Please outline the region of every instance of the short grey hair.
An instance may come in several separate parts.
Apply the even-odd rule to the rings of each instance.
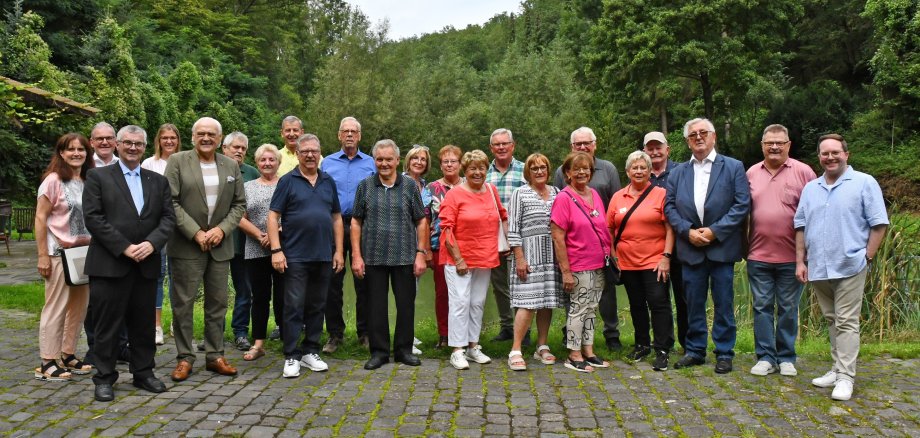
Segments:
[[[281,158],[280,152],[275,145],[266,143],[267,144],[263,144],[257,148],[254,154],[254,158],[256,162],[266,153],[271,153],[275,155],[276,161],[280,162]]]
[[[494,130],[490,136],[490,145],[491,143],[493,138],[498,135],[503,134],[507,134],[509,138],[509,141],[513,143],[514,142],[512,133],[509,129],[503,128],[499,128],[495,130]]]
[[[339,129],[340,131],[342,127],[346,122],[351,122],[355,123],[359,132],[361,131],[361,125],[359,121],[354,117],[350,116],[346,116],[348,117],[344,117],[340,122]]]
[[[301,119],[295,116],[291,115],[285,117],[282,121],[281,128],[283,129],[285,124],[295,123],[299,124],[300,128],[303,129],[303,123]]]
[[[218,131],[218,135],[222,135],[222,127],[219,121],[213,118],[209,117],[202,117],[197,120],[192,126],[192,134],[194,135],[196,129],[200,123],[205,122],[213,122],[217,127]]]
[[[321,146],[319,138],[315,134],[307,133],[300,136],[296,141],[298,147],[303,144],[311,141],[316,142],[317,146]]]
[[[144,143],[147,144],[147,134],[145,130],[139,126],[135,125],[126,125],[119,130],[116,135],[116,140],[121,141],[124,134],[142,134]]]
[[[113,133],[116,132],[116,131],[112,125],[104,121],[95,124],[91,130],[90,137],[92,137],[92,133],[98,129],[102,128],[106,128],[110,129]]]
[[[586,133],[590,135],[591,141],[596,141],[597,137],[592,129],[588,127],[583,126],[571,132],[570,139],[570,143],[574,143],[575,136],[582,133]]]
[[[638,150],[629,154],[626,160],[625,167],[627,174],[629,169],[635,161],[640,160],[644,160],[649,170],[652,166],[650,156],[643,151]]]
[[[388,148],[395,150],[395,154],[398,158],[400,156],[400,152],[398,147],[394,141],[390,139],[382,139],[375,143],[371,151],[371,155],[376,158],[378,150]]]
[[[784,126],[780,124],[771,124],[764,129],[762,136],[762,138],[766,136],[768,132],[782,132],[788,140],[789,138],[789,134],[788,129]]]
[[[223,146],[228,146],[238,139],[243,141],[244,144],[248,147],[249,141],[246,135],[239,131],[234,131],[226,136],[223,141]]]
[[[691,126],[701,122],[705,123],[706,127],[709,132],[715,132],[715,128],[712,122],[705,118],[695,118],[687,122],[686,122],[683,128],[683,134],[684,138],[687,138]]]

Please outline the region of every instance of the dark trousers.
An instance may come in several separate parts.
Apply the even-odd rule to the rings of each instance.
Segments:
[[[608,344],[614,341],[619,341],[620,333],[618,328],[617,297],[616,285],[612,282],[605,282],[600,301],[599,300],[598,310],[604,324],[603,333],[605,339]]]
[[[86,335],[88,348],[83,360],[87,363],[96,364],[96,357],[94,353],[96,336],[95,329],[96,318],[91,299],[84,320],[84,328]],[[128,341],[128,331],[124,324],[119,332],[118,348],[119,356],[123,352],[128,350],[129,346]]]
[[[673,293],[676,314],[677,340],[681,347],[686,348],[686,337],[688,329],[687,303],[683,280],[683,276],[682,263],[675,258],[671,260],[670,283]]]
[[[323,310],[326,304],[326,297],[333,271],[331,262],[288,262],[288,266],[284,274],[284,297],[282,334],[283,350],[286,359],[298,359],[305,354],[319,354],[323,322]],[[302,326],[306,328],[303,340],[298,349],[298,343]]]
[[[325,314],[326,330],[330,337],[344,337],[345,323],[343,315],[343,288],[346,269],[342,271],[332,276],[328,291],[325,308]],[[368,301],[366,289],[366,281],[353,276],[356,313],[356,332],[359,337],[367,335],[368,327]],[[351,263],[351,248],[350,239],[346,237],[343,243],[343,253],[346,258],[346,263]],[[351,218],[343,216],[344,228],[344,235],[349,236]]]
[[[667,351],[671,349],[674,343],[673,330],[673,322],[668,281],[658,281],[656,271],[650,269],[646,270],[623,270],[621,274],[630,304],[630,311],[635,331],[635,346],[651,346],[657,351],[663,350]],[[654,342],[649,338],[650,322],[652,331],[654,335]]]
[[[683,264],[683,277],[687,300],[689,329],[686,340],[686,355],[701,358],[706,357],[707,341],[707,315],[706,308],[707,298],[711,294],[713,305],[713,319],[711,335],[715,347],[714,352],[717,359],[733,359],[736,336],[736,329],[733,300],[734,299],[733,288],[734,263],[715,262],[708,259],[697,265]]]
[[[413,265],[401,265],[399,266],[366,266],[366,272],[365,279],[367,283],[368,304],[371,309],[375,309],[368,317],[368,335],[370,352],[372,356],[389,357],[390,343],[388,308],[388,293],[391,284],[395,300],[396,308],[396,321],[393,344],[393,354],[411,354],[414,336],[414,317],[416,290],[416,278],[413,272]]]
[[[245,259],[243,254],[237,254],[230,262],[230,271],[235,293],[235,297],[232,317],[231,322],[231,327],[235,338],[248,336],[251,310],[252,306],[252,290]]]
[[[97,384],[103,383],[114,384],[119,377],[115,367],[120,350],[119,345],[120,332],[127,326],[130,355],[129,369],[135,379],[153,377],[154,359],[156,348],[154,339],[155,319],[153,309],[156,298],[156,278],[144,279],[135,264],[126,276],[117,278],[90,277],[90,300],[94,308],[95,315],[94,324],[95,333],[94,356],[97,372],[93,377],[93,382]]]
[[[282,326],[284,303],[284,286],[282,274],[273,268],[271,262],[271,256],[246,260],[247,274],[252,294],[251,314],[252,318],[252,333],[253,339],[267,339],[267,327],[270,307],[272,307],[272,300],[274,300],[274,317],[277,325]]]

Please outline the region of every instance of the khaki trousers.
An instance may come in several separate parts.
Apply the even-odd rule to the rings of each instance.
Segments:
[[[68,286],[65,281],[61,257],[51,256],[51,273],[45,282],[45,303],[41,311],[39,333],[39,340],[40,354],[43,359],[60,359],[62,354],[67,355],[76,353],[76,342],[86,314],[89,300],[89,292],[88,285],[76,286]]]
[[[820,280],[812,282],[818,301],[828,325],[832,358],[834,362],[833,370],[837,372],[839,376],[852,381],[856,374],[856,362],[860,345],[860,317],[867,271],[868,267],[857,274],[847,278],[828,280]]]
[[[230,261],[216,261],[207,253],[203,253],[198,257],[193,259],[169,257],[169,263],[172,268],[172,277],[175,287],[170,289],[170,297],[173,314],[173,325],[177,351],[177,361],[185,360],[193,365],[196,358],[193,335],[194,326],[193,322],[194,306],[199,285],[204,284],[204,334],[206,361],[212,361],[224,355],[224,334],[228,301],[228,278]]]

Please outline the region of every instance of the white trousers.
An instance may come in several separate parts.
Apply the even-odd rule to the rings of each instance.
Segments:
[[[472,269],[465,275],[459,275],[455,265],[444,265],[445,282],[448,289],[449,308],[448,321],[448,345],[452,347],[466,348],[469,343],[478,343],[482,325],[484,304],[490,281],[490,269],[482,268]]]

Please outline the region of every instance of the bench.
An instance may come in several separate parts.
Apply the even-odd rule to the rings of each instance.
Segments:
[[[14,207],[12,210],[12,222],[19,235],[18,241],[22,241],[23,234],[32,232],[34,240],[34,229],[35,215],[36,211],[35,207]]]

